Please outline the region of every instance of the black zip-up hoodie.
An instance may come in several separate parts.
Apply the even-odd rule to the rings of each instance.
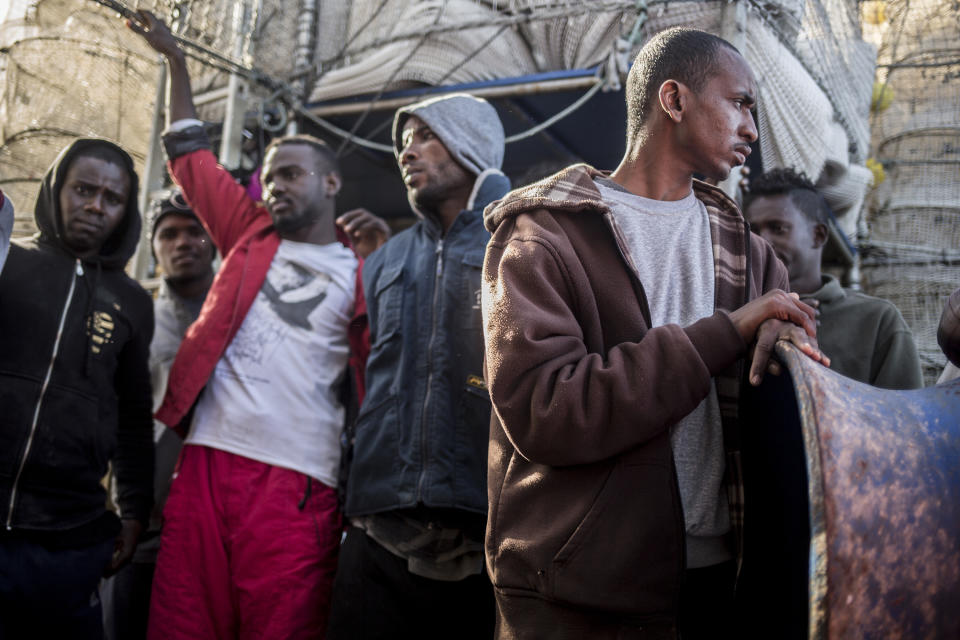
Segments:
[[[136,202],[137,178],[130,156],[110,141],[80,138],[62,151],[43,179],[34,214],[40,232],[31,239],[13,242],[0,281],[0,513],[3,535],[18,535],[60,546],[84,546],[110,537],[120,529],[117,519],[106,510],[106,494],[101,482],[112,459],[117,480],[120,515],[146,523],[152,503],[153,457],[151,402],[148,351],[154,327],[151,297],[124,272],[124,266],[134,253],[142,226]],[[71,161],[97,145],[115,149],[124,160],[131,186],[125,215],[96,256],[78,260],[66,245],[58,196]]]

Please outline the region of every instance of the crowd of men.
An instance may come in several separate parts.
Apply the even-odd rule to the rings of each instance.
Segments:
[[[217,163],[195,110],[184,55],[164,23],[146,11],[128,25],[165,58],[170,77],[168,125],[163,140],[175,186],[149,218],[151,247],[164,280],[155,301],[123,271],[141,234],[136,175],[129,154],[111,141],[81,138],[63,150],[44,178],[34,213],[40,234],[8,245],[13,210],[5,199],[0,212],[0,514],[0,637],[143,638],[718,638],[736,635],[736,600],[745,515],[738,446],[740,391],[780,368],[771,355],[776,340],[789,340],[812,359],[871,385],[904,389],[922,386],[911,333],[892,304],[841,287],[820,265],[829,208],[808,178],[786,169],[752,179],[744,216],[732,199],[695,175],[719,182],[745,160],[758,135],[752,114],[758,87],[750,67],[733,45],[701,31],[678,28],[657,34],[638,54],[627,81],[628,131],[623,161],[610,173],[581,164],[514,191],[503,172],[504,130],[493,106],[465,93],[429,99],[397,110],[392,130],[396,158],[417,223],[391,238],[388,225],[365,209],[334,215],[343,179],[331,148],[309,135],[278,137],[265,151],[258,202]],[[105,508],[108,462],[116,513]]]

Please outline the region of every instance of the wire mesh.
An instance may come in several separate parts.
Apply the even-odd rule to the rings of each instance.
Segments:
[[[863,271],[864,289],[872,295],[889,300],[897,306],[913,333],[923,369],[925,384],[934,384],[946,363],[946,359],[940,350],[936,340],[936,332],[945,301],[958,285],[957,274],[959,269],[938,267],[934,264],[922,264],[916,265],[895,263],[875,266]]]
[[[870,0],[864,5],[866,19],[877,24],[882,35],[873,100],[873,155],[885,170],[885,180],[871,193],[868,206],[863,281],[866,292],[888,298],[897,304],[914,333],[924,362],[926,382],[934,382],[945,362],[936,343],[936,327],[948,294],[960,285],[960,81],[960,3],[937,0]]]

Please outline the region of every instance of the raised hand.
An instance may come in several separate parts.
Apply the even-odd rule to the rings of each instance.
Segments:
[[[182,50],[166,24],[150,11],[140,9],[137,13],[138,20],[127,19],[125,22],[126,26],[136,33],[142,36],[153,49],[167,58],[183,56]]]
[[[357,208],[343,214],[336,219],[336,223],[349,237],[357,254],[365,258],[382,245],[389,239],[391,232],[389,227],[383,219],[363,208]]]

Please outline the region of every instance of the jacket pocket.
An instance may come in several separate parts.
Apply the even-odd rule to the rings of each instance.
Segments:
[[[402,453],[398,437],[398,397],[390,394],[378,404],[366,403],[357,419],[351,466],[349,473],[345,511],[348,515],[368,513],[390,505],[395,495],[397,480],[402,463]]]
[[[45,468],[51,478],[61,476],[59,481],[67,485],[80,474],[88,474],[98,480],[105,474],[116,447],[116,424],[100,421],[98,398],[78,390],[51,384],[45,395],[35,436],[34,449],[30,455],[34,465]]]
[[[482,287],[482,268],[484,257],[484,251],[465,253],[461,265],[460,310],[459,327],[468,331],[482,331],[481,295]]]
[[[400,334],[403,311],[403,265],[399,264],[389,268],[385,268],[380,274],[375,285],[374,296],[376,308],[376,317],[371,319],[375,323],[373,326],[375,343],[382,343]]]
[[[677,522],[672,470],[668,465],[659,463],[625,464],[621,462],[615,465],[579,524],[556,553],[550,566],[547,585],[548,595],[558,600],[582,606],[631,614],[656,616],[671,611],[680,580],[683,537],[682,524]]]
[[[28,437],[34,409],[40,393],[41,379],[5,371],[0,373],[0,406],[2,410],[0,417],[0,477],[11,478],[16,474]]]
[[[477,375],[468,375],[466,382],[460,394],[457,421],[455,450],[454,479],[455,498],[458,505],[464,508],[487,511],[487,452],[490,430],[491,401],[483,379]]]

